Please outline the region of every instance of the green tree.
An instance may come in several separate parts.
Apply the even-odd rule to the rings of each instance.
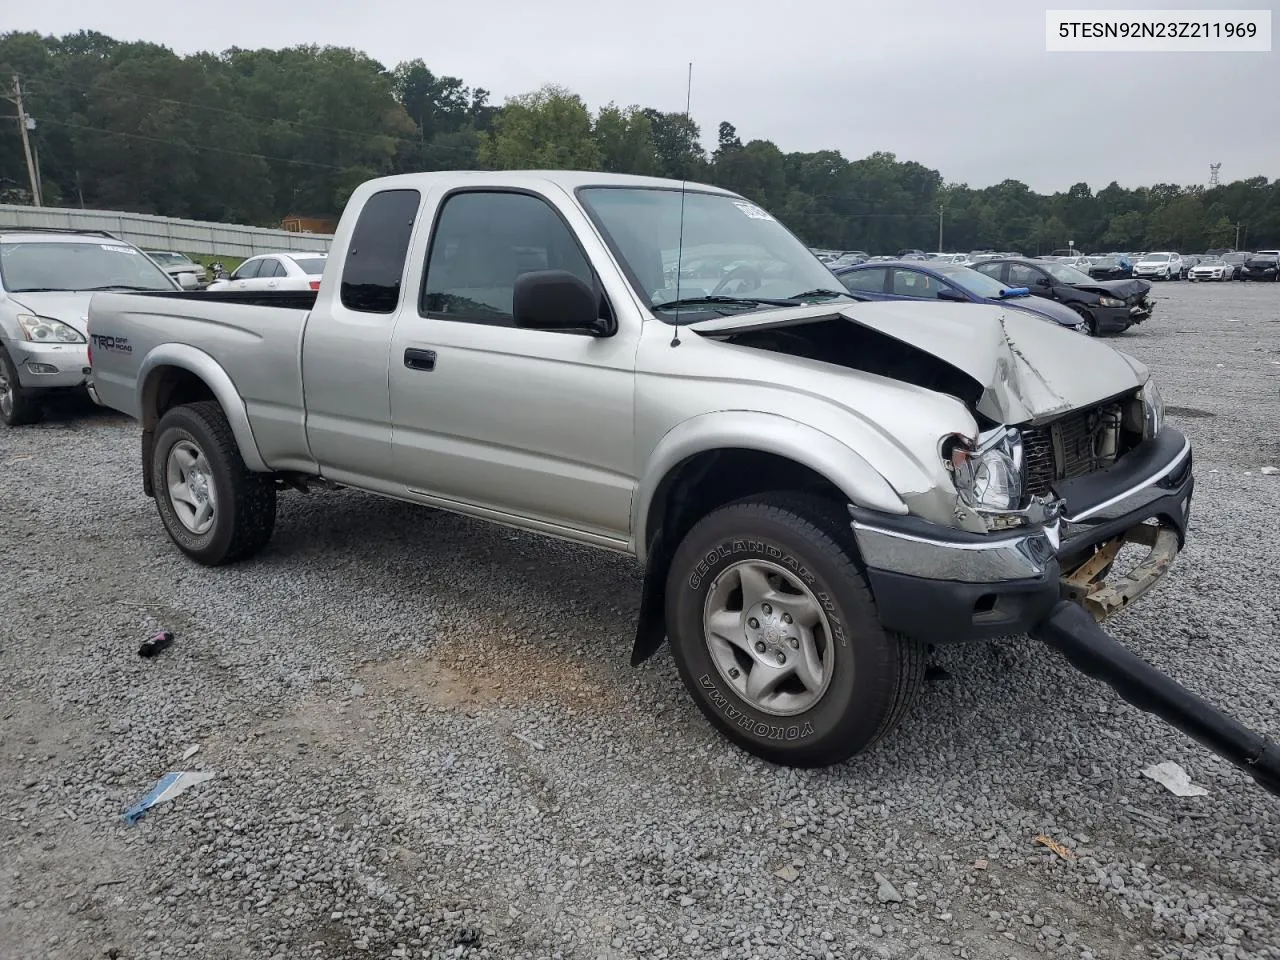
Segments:
[[[492,133],[480,145],[479,158],[482,164],[501,169],[598,169],[603,161],[601,150],[593,136],[591,113],[581,98],[562,87],[547,84],[537,91],[509,99],[494,122]]]
[[[594,126],[594,136],[601,155],[600,168],[605,171],[641,175],[654,175],[657,171],[657,157],[652,134],[652,125],[648,116],[635,105],[622,110],[612,103],[598,111]]]

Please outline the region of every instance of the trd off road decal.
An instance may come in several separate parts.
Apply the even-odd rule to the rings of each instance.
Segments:
[[[732,722],[743,729],[767,739],[794,741],[814,734],[814,729],[809,722],[784,726],[771,724],[756,720],[730,704],[727,698],[717,689],[709,674],[703,674],[699,679],[700,686],[706,691],[711,702]]]
[[[132,354],[132,346],[127,338],[102,335],[91,335],[90,340],[95,350],[128,354]]]

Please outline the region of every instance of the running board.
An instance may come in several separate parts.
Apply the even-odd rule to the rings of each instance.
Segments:
[[[1076,669],[1111,686],[1125,701],[1166,721],[1206,748],[1245,771],[1267,792],[1280,797],[1280,744],[1254,732],[1170,678],[1111,637],[1080,604],[1063,599],[1043,621],[1030,631],[1032,637],[1059,651]]]

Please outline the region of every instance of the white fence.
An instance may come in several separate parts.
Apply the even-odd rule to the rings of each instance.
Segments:
[[[0,226],[51,227],[107,231],[142,248],[173,250],[187,253],[246,258],[257,254],[278,251],[328,251],[333,235],[301,233],[275,229],[172,218],[124,212],[7,204],[0,204]]]

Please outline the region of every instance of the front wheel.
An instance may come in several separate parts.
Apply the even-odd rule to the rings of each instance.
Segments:
[[[1080,331],[1085,335],[1091,337],[1099,336],[1097,323],[1094,317],[1085,309],[1076,305],[1070,306],[1081,318],[1084,324]]]
[[[16,366],[3,346],[0,346],[0,420],[10,427],[14,427],[32,424],[40,420],[43,414],[43,409],[37,400],[35,392],[22,386]]]
[[[266,545],[273,531],[276,509],[276,490],[271,478],[251,472],[245,465],[226,417],[218,403],[207,401],[171,408],[159,421],[149,467],[160,519],[176,545],[190,558],[206,566],[226,564],[254,555]]]
[[[666,620],[673,654],[682,680],[702,712],[723,734],[745,750],[772,762],[800,768],[838,763],[874,745],[898,724],[919,689],[926,657],[921,643],[886,632],[882,627],[847,524],[838,508],[820,500],[783,493],[742,500],[718,509],[697,523],[675,551],[667,583]]]

